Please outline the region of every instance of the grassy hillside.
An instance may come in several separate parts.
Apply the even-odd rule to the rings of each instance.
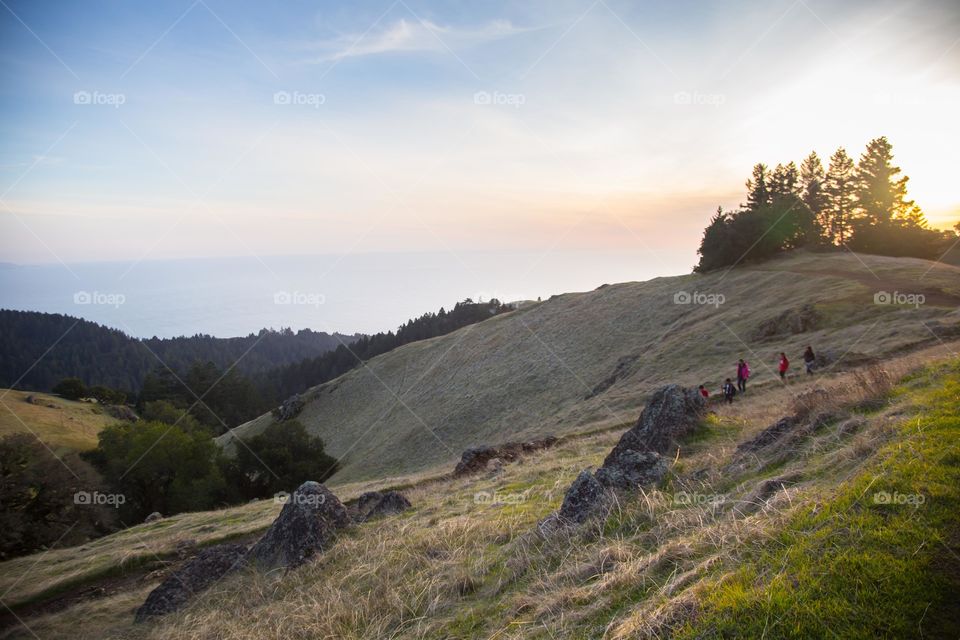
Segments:
[[[479,444],[582,431],[587,426],[620,426],[634,419],[648,393],[666,380],[719,388],[724,377],[733,376],[736,358],[746,357],[754,371],[753,385],[774,384],[777,355],[786,350],[798,374],[805,345],[833,355],[838,369],[960,335],[960,268],[920,260],[834,254],[797,253],[759,265],[719,272],[605,286],[595,291],[558,296],[441,337],[406,346],[369,361],[367,365],[307,392],[308,404],[299,419],[310,431],[324,438],[329,452],[343,459],[336,481],[350,481],[404,474],[452,463],[465,448]],[[876,293],[923,294],[925,303],[917,307],[875,303]],[[229,450],[231,438],[254,436],[273,419],[267,414],[220,438]],[[812,305],[816,318],[811,329],[794,335],[789,328],[805,305]],[[675,304],[675,295],[722,294],[724,304]]]
[[[605,524],[547,540],[533,534],[537,521],[558,507],[565,488],[582,468],[599,464],[621,434],[615,430],[572,439],[495,475],[455,479],[411,479],[412,512],[350,528],[329,552],[293,573],[238,574],[198,597],[188,609],[149,624],[132,626],[132,611],[161,579],[163,568],[183,546],[246,537],[265,528],[280,506],[265,501],[217,512],[184,515],[136,527],[74,549],[57,550],[0,564],[0,593],[26,624],[10,630],[7,637],[146,638],[479,638],[833,637],[957,637],[960,559],[960,359],[954,342],[886,360],[885,365],[851,372],[829,372],[782,387],[770,385],[730,406],[722,405],[674,460],[666,486],[624,498]],[[737,451],[780,417],[799,411],[809,417],[785,440],[746,452]],[[71,598],[30,616],[29,600],[58,589],[70,591]],[[336,486],[336,493],[347,499],[374,484]],[[500,503],[476,498],[499,495]]]
[[[55,450],[62,448],[80,451],[94,448],[97,443],[97,435],[104,427],[118,421],[95,403],[66,400],[50,394],[1,389],[0,397],[0,437],[13,433],[32,433]],[[31,395],[34,399],[33,403],[26,401]]]

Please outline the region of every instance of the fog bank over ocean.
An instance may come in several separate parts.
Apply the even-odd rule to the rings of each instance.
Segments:
[[[0,308],[60,313],[77,316],[122,330],[137,337],[168,337],[201,333],[222,337],[245,335],[265,327],[372,333],[393,329],[406,320],[466,298],[535,299],[561,293],[595,289],[598,285],[688,272],[692,264],[675,258],[673,262],[643,251],[564,251],[552,252],[466,252],[378,253],[339,255],[251,257],[124,262],[30,265],[0,265]]]

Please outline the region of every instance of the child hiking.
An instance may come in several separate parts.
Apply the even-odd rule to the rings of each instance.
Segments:
[[[789,368],[789,361],[785,353],[781,351],[778,369],[781,380],[785,380],[786,373]]]
[[[725,400],[728,404],[732,404],[737,391],[736,387],[735,387],[730,378],[727,378],[722,388],[723,395]]]
[[[750,370],[748,365],[744,359],[739,359],[737,366],[737,388],[741,393],[745,393],[747,381],[750,375]]]
[[[806,372],[808,375],[812,375],[813,371],[816,361],[816,357],[813,350],[811,346],[807,346],[803,356]]]

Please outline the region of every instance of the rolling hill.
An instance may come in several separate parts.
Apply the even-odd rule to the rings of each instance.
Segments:
[[[0,437],[15,433],[32,433],[53,450],[66,449],[82,451],[96,447],[98,434],[104,427],[119,421],[105,409],[95,403],[67,400],[50,394],[4,389],[0,390]]]
[[[835,253],[796,252],[765,263],[722,271],[603,286],[594,291],[557,296],[437,338],[403,346],[304,394],[306,406],[297,419],[326,442],[328,452],[342,459],[335,483],[402,475],[453,462],[465,448],[477,445],[614,427],[632,422],[648,393],[666,380],[693,385],[702,383],[715,392],[741,356],[752,365],[751,387],[776,384],[775,364],[782,350],[793,360],[792,376],[802,375],[801,353],[808,344],[827,359],[827,369],[840,370],[960,336],[960,268],[922,260]],[[230,450],[233,438],[254,436],[274,420],[268,413],[220,437],[221,444]]]

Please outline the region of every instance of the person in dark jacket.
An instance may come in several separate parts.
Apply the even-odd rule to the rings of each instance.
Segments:
[[[807,374],[812,376],[813,371],[816,361],[816,356],[811,346],[807,346],[803,356],[803,358]]]
[[[728,404],[732,404],[735,396],[737,392],[737,390],[730,378],[727,378],[722,388],[723,394],[725,400]]]

